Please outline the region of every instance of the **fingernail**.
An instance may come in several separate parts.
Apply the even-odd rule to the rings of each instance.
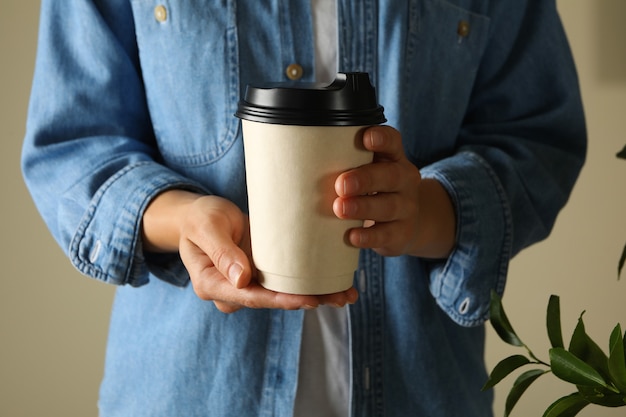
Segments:
[[[357,179],[353,177],[348,177],[344,179],[343,187],[344,189],[344,195],[353,195],[358,193],[359,184]]]
[[[302,309],[307,310],[312,310],[316,308],[315,306],[309,305],[306,305],[302,306]]]
[[[357,210],[357,206],[355,202],[349,201],[344,201],[342,205],[342,212],[343,216],[348,217],[350,217],[356,214]]]
[[[370,133],[370,144],[372,148],[377,148],[383,145],[384,139],[382,135],[379,131],[373,129]]]
[[[238,286],[238,282],[243,272],[243,268],[240,264],[236,263],[235,263],[230,266],[230,267],[228,271],[228,278],[232,285],[236,287]]]
[[[360,231],[362,232],[358,234],[358,240],[359,246],[363,247],[367,245],[369,243],[370,239],[369,233],[368,233],[364,231]]]

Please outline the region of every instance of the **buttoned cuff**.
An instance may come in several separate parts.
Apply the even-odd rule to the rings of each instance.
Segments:
[[[154,162],[140,162],[128,166],[120,171],[103,184],[93,198],[70,243],[69,254],[71,262],[81,273],[111,284],[140,286],[149,282],[149,272],[170,283],[181,286],[188,282],[188,275],[178,254],[154,254],[147,258],[144,254],[141,242],[141,223],[143,214],[150,201],[158,194],[168,189],[183,189],[206,194],[202,186]]]
[[[491,289],[502,295],[505,285],[508,266],[512,251],[512,217],[503,186],[487,162],[477,154],[465,151],[422,169],[422,177],[436,179],[442,184],[451,197],[456,210],[457,222],[457,243],[453,252],[445,261],[432,263],[430,267],[430,290],[439,305],[453,321],[463,326],[474,326],[482,324],[488,319]]]

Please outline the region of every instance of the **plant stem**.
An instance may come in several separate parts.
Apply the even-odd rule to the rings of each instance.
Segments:
[[[550,367],[550,365],[544,361],[543,361],[536,356],[525,343],[523,346],[527,351],[530,357],[536,361],[534,363],[543,365],[549,367]]]

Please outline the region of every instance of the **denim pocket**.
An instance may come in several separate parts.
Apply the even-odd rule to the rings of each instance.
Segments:
[[[235,0],[176,1],[170,0],[132,0],[141,67],[152,120],[160,153],[168,165],[187,167],[205,165],[213,162],[223,156],[236,140],[239,126],[238,120],[233,116],[239,95],[239,60]]]
[[[404,85],[411,86],[409,94],[405,94],[398,103],[404,117],[402,130],[411,136],[411,140],[407,142],[406,150],[412,160],[421,166],[452,153],[455,148],[457,136],[468,106],[477,72],[487,43],[489,26],[489,18],[481,14],[485,2],[469,0],[446,1],[442,0],[412,0],[413,6],[409,8],[409,34],[407,40],[405,58]]]

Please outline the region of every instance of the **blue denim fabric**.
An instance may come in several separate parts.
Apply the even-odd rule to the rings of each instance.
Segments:
[[[102,416],[291,416],[295,397],[303,313],[249,309],[226,316],[195,296],[178,255],[156,256],[142,252],[140,234],[141,215],[150,200],[165,189],[182,188],[224,196],[247,210],[240,124],[232,114],[246,83],[283,80],[285,67],[297,61],[304,69],[304,81],[313,81],[314,55],[309,1],[161,0],[43,0],[38,54],[22,161],[25,178],[36,204],[58,243],[81,273],[119,286],[113,310],[105,372],[99,407]],[[439,179],[455,202],[458,224],[457,248],[446,261],[430,261],[407,256],[384,258],[371,251],[363,251],[354,282],[362,297],[350,310],[352,416],[490,417],[492,394],[479,392],[486,378],[483,359],[484,328],[491,290],[504,291],[508,262],[519,250],[548,236],[558,211],[565,204],[584,160],[586,145],[585,125],[575,70],[553,0],[338,0],[340,71],[369,71],[390,124],[401,131],[407,155],[422,171],[423,177]],[[165,5],[168,20],[155,20],[154,7]],[[469,33],[459,30],[460,21],[469,24]]]

